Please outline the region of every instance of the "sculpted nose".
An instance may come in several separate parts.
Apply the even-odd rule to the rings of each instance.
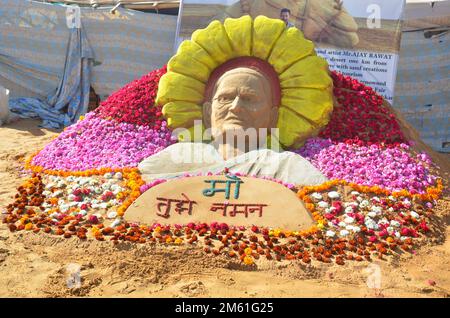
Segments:
[[[236,96],[231,105],[230,110],[237,112],[241,111],[242,107],[243,99],[238,96]]]

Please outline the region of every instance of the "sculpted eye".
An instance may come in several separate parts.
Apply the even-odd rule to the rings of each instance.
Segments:
[[[234,96],[228,95],[221,95],[217,97],[217,101],[221,103],[228,103],[233,101],[234,100]]]
[[[241,99],[246,102],[255,102],[259,101],[259,99],[257,95],[251,94],[244,94],[240,96]]]

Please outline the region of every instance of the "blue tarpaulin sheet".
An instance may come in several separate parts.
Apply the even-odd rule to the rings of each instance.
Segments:
[[[16,98],[10,99],[9,105],[11,112],[25,118],[33,118],[38,117],[43,120],[42,126],[48,128],[61,128],[69,125],[73,123],[82,115],[87,112],[89,101],[91,71],[94,55],[85,35],[83,28],[74,28],[70,30],[65,62],[63,76],[55,92],[49,95],[46,100],[35,98]]]

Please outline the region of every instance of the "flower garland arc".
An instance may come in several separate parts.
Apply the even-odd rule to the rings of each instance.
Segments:
[[[192,132],[194,128],[194,120],[202,120],[202,106],[208,81],[212,73],[223,64],[240,57],[250,57],[261,60],[273,67],[280,83],[281,93],[277,126],[281,145],[286,148],[302,146],[304,139],[315,134],[328,123],[333,107],[333,84],[326,60],[316,55],[313,42],[305,39],[301,31],[296,28],[287,28],[281,20],[258,16],[253,20],[249,15],[236,19],[227,18],[223,24],[217,20],[212,22],[204,29],[196,30],[193,34],[191,40],[184,41],[180,46],[176,55],[171,58],[167,66],[168,72],[161,77],[156,100],[157,105],[163,106],[162,111],[170,128],[188,128]]]

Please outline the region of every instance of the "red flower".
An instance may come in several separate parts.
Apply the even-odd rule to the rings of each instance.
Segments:
[[[139,79],[128,84],[111,95],[104,101],[100,105],[95,112],[102,118],[115,120],[119,122],[125,122],[140,125],[148,125],[156,128],[160,128],[162,121],[162,117],[161,108],[154,105],[156,94],[161,76],[167,72],[165,65],[163,68],[153,71]]]
[[[405,141],[399,125],[394,115],[383,105],[383,98],[379,95],[371,88],[366,86],[354,79],[337,72],[332,72],[334,84],[334,94],[339,104],[333,110],[330,122],[319,135],[321,138],[329,138],[335,141],[343,141],[350,139],[349,143],[355,143],[361,146],[367,144],[382,142],[390,144],[396,144]]]

